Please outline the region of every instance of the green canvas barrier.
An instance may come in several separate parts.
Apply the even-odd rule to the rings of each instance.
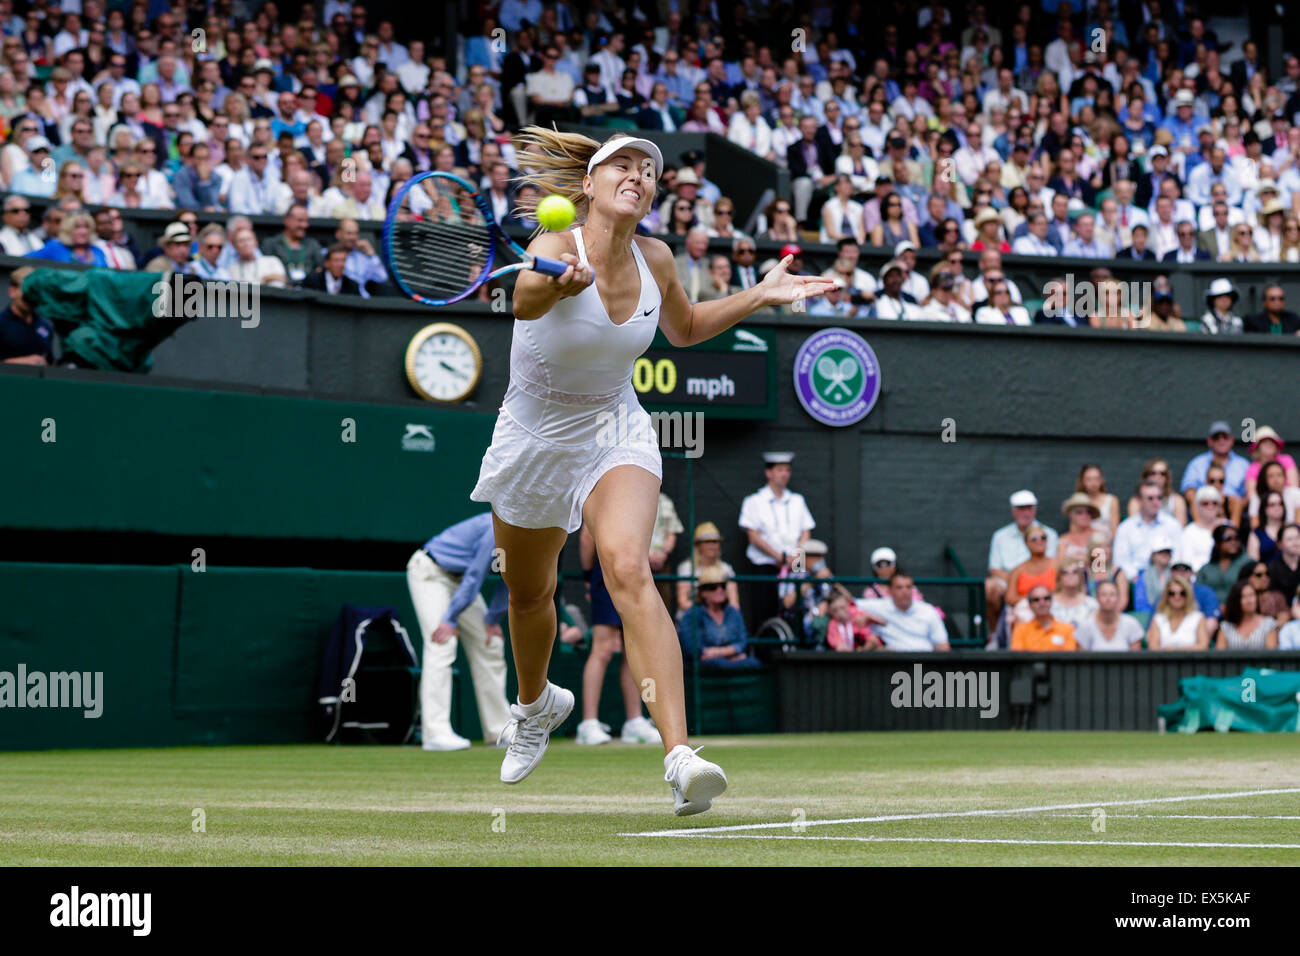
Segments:
[[[1166,730],[1193,733],[1199,730],[1270,732],[1297,732],[1298,702],[1300,695],[1300,672],[1245,667],[1240,676],[1221,678],[1194,676],[1179,680],[1180,700],[1159,707],[1159,716],[1165,723]]]

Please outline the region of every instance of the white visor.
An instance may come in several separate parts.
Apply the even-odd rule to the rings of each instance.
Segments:
[[[621,149],[628,148],[640,151],[648,155],[654,161],[656,180],[662,176],[663,160],[661,152],[657,145],[648,139],[628,137],[619,137],[605,143],[597,151],[588,164],[588,175],[599,164]]]

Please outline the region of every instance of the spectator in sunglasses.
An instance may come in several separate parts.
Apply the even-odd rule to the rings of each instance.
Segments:
[[[1073,625],[1055,619],[1052,613],[1052,592],[1047,586],[1039,584],[1029,589],[1026,597],[1034,619],[1017,623],[1012,634],[1010,649],[1014,651],[1070,651],[1079,650],[1075,638]]]
[[[1165,585],[1147,632],[1147,644],[1150,650],[1206,650],[1209,646],[1209,634],[1206,618],[1196,607],[1190,587],[1185,580],[1171,576]]]
[[[769,225],[764,237],[769,240],[785,242],[801,242],[797,222],[794,216],[792,203],[788,200],[778,199],[769,204],[765,212],[766,218]]]
[[[1281,285],[1271,284],[1266,287],[1264,294],[1264,306],[1261,312],[1245,317],[1244,322],[1244,331],[1272,335],[1293,335],[1300,334],[1300,316],[1286,309],[1286,295]]]
[[[1233,523],[1239,524],[1246,494],[1246,475],[1250,463],[1247,459],[1233,451],[1235,438],[1227,421],[1215,421],[1209,428],[1206,443],[1209,450],[1194,457],[1185,468],[1179,488],[1190,506],[1194,507],[1194,497],[1196,490],[1211,481],[1211,467],[1218,464],[1224,471],[1224,483],[1217,488],[1227,498],[1228,516]]]
[[[747,653],[748,639],[745,623],[740,612],[728,602],[725,573],[721,567],[711,566],[700,570],[696,591],[698,603],[684,614],[678,625],[678,634],[685,656],[689,659],[697,659],[702,667],[733,669],[759,667],[761,662]]]
[[[1239,572],[1238,581],[1248,583],[1259,593],[1261,602],[1261,612],[1277,619],[1284,620],[1289,616],[1286,599],[1283,592],[1273,589],[1274,580],[1270,565],[1263,562],[1248,561]]]
[[[1213,533],[1214,546],[1209,560],[1197,573],[1198,582],[1212,590],[1220,606],[1225,602],[1230,588],[1239,578],[1243,568],[1252,566],[1256,563],[1245,553],[1239,529],[1226,523],[1216,528]]]

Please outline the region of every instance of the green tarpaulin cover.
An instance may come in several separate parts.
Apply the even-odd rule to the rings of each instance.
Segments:
[[[1231,730],[1263,732],[1296,732],[1298,712],[1297,696],[1300,692],[1300,672],[1253,668],[1246,668],[1240,676],[1221,678],[1197,676],[1179,680],[1180,700],[1158,707],[1158,715],[1164,719],[1166,730],[1190,733],[1206,729],[1224,732]]]
[[[152,365],[150,352],[188,319],[154,315],[155,285],[164,277],[157,272],[125,272],[101,268],[78,271],[39,267],[23,282],[22,295],[41,316],[52,321],[61,339],[64,352],[99,369],[134,372],[148,371]]]

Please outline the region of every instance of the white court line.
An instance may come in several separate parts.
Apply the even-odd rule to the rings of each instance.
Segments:
[[[800,825],[809,827],[840,824],[890,822],[929,819],[940,819],[1034,813],[1068,810],[1091,810],[1097,808],[1179,802],[1229,799],[1243,797],[1296,793],[1300,793],[1300,787],[1285,788],[1111,801],[1064,804],[1006,809],[993,809],[884,815],[840,819],[800,821]],[[700,836],[718,833],[791,828],[793,821],[678,829],[617,834],[621,836],[636,837]]]
[[[1148,819],[1171,820],[1300,820],[1300,816],[1294,815],[1246,815],[1206,814],[1202,815],[1184,814],[1107,814],[1107,819]],[[1054,817],[1075,819],[1084,818],[1090,818],[1093,814],[1085,813],[1061,813],[1049,815]]]
[[[833,841],[875,843],[899,842],[908,843],[983,844],[1028,845],[1062,846],[1066,845],[1193,848],[1253,848],[1300,849],[1300,844],[1200,842],[1111,841],[1103,840],[1043,840],[1021,839],[916,837],[840,836],[811,836],[787,834],[719,833],[696,831],[693,835],[713,839],[784,840]],[[792,825],[782,823],[783,828]]]

